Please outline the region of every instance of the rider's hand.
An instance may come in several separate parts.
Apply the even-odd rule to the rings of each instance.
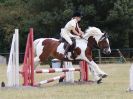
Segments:
[[[84,35],[84,32],[80,31],[81,34]]]
[[[82,34],[81,33],[80,38],[83,38]]]

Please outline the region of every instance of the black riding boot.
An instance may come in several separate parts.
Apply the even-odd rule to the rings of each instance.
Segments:
[[[65,49],[64,56],[67,55],[68,50],[70,46],[70,44],[68,43]]]

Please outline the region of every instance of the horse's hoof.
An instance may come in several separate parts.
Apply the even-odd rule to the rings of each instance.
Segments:
[[[63,82],[64,78],[60,78],[62,79],[59,79],[59,83],[62,82]]]
[[[127,92],[133,92],[133,89],[132,91],[129,87],[126,91]]]
[[[1,87],[5,87],[5,82],[2,82],[1,85]]]
[[[103,83],[102,82],[101,83],[102,79],[101,77],[98,81],[97,79],[97,84]]]
[[[109,75],[106,74],[99,74],[99,77],[105,78]]]
[[[109,75],[105,74],[101,76],[103,77],[101,78],[105,78]]]

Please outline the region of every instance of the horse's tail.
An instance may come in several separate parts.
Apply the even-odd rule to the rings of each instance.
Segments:
[[[38,42],[39,44],[39,39],[35,39],[37,40],[34,40],[33,44],[34,48],[34,56],[36,56],[37,55],[36,50]]]

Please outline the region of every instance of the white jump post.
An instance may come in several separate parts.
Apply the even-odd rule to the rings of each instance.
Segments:
[[[8,82],[7,86],[11,87],[15,87],[19,86],[19,30],[17,29],[15,29],[15,34],[14,32],[13,37],[11,47],[9,58],[7,70],[7,76]]]
[[[130,70],[130,80],[129,83],[130,81],[129,87],[129,91],[133,91],[133,65],[132,63]]]
[[[65,78],[65,82],[75,83],[74,82],[74,71],[68,71],[70,72],[65,72],[66,77]],[[64,66],[66,69],[69,68],[73,68],[72,62],[64,62]]]

